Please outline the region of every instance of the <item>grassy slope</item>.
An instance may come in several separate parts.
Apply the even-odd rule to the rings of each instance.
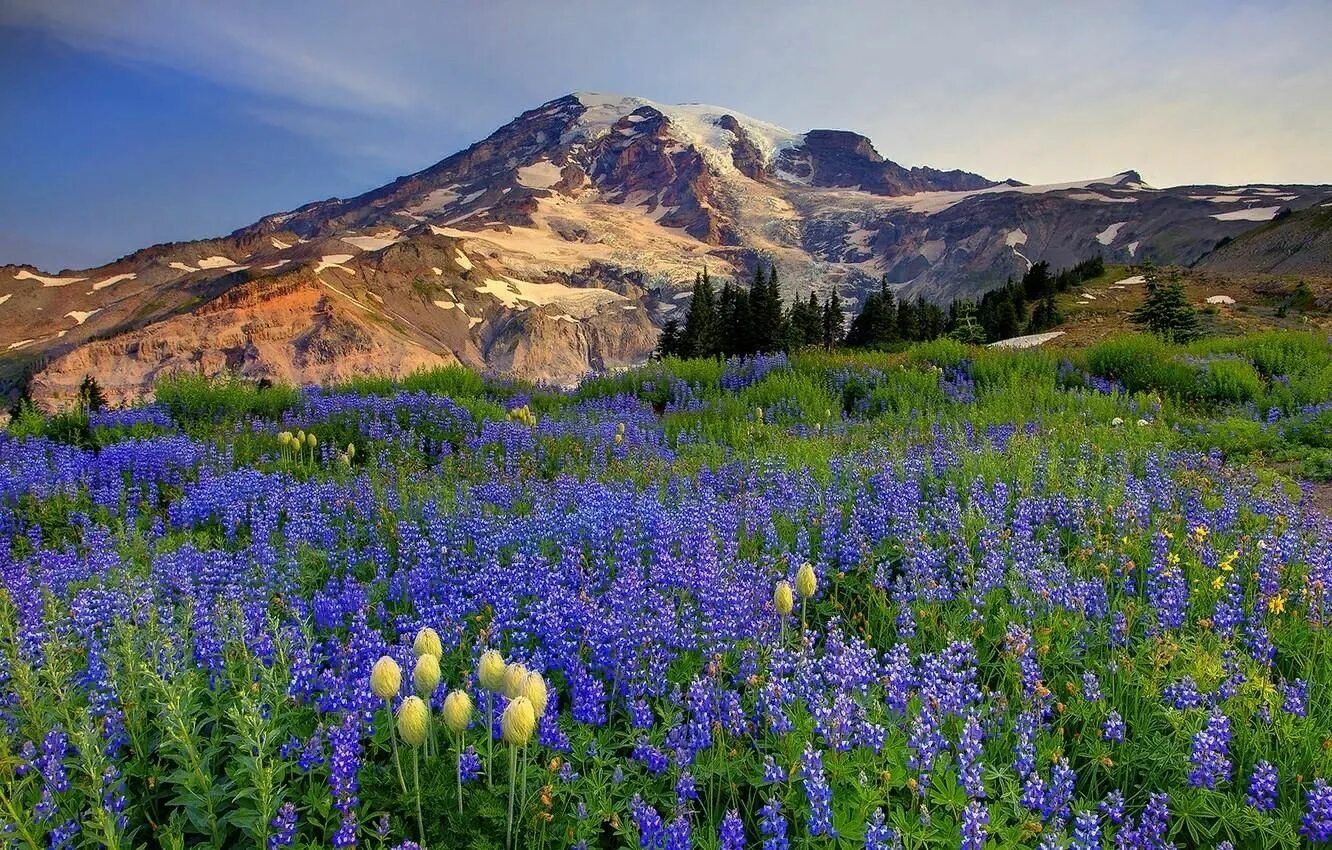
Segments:
[[[1291,308],[1284,317],[1277,315],[1280,306],[1299,278],[1264,275],[1230,274],[1182,268],[1180,274],[1190,301],[1204,311],[1204,326],[1210,334],[1233,335],[1276,329],[1332,328],[1332,314],[1319,310],[1304,312]],[[1065,332],[1060,345],[1079,346],[1092,344],[1119,334],[1141,330],[1128,321],[1129,313],[1140,304],[1146,293],[1143,285],[1123,285],[1119,282],[1142,273],[1138,267],[1109,265],[1103,275],[1059,296],[1058,307],[1065,320],[1057,329]],[[1228,295],[1236,300],[1233,306],[1206,305],[1206,299],[1214,295]],[[1317,281],[1306,281],[1315,294],[1326,295],[1331,289]],[[1081,293],[1090,293],[1095,298],[1087,300]]]

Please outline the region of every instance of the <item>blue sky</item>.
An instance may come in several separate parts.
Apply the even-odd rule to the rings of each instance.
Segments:
[[[51,271],[100,264],[148,244],[223,234],[272,212],[335,195],[348,196],[427,166],[485,135],[523,110],[574,90],[618,92],[668,102],[707,101],[799,130],[821,127],[854,129],[870,136],[882,154],[903,164],[965,169],[996,177],[1048,183],[1138,169],[1149,183],[1332,182],[1332,4],[1325,2],[1016,2],[961,3],[821,2],[455,2],[428,0],[191,3],[174,0],[8,0],[0,5],[0,224],[0,262],[29,262]]]

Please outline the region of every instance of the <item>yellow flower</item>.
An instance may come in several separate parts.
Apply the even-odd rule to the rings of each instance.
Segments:
[[[398,733],[405,743],[413,747],[419,747],[425,742],[428,730],[429,713],[425,703],[419,698],[414,695],[404,700],[398,711],[397,720],[397,727]]]
[[[778,613],[783,616],[789,615],[793,609],[793,595],[790,583],[784,580],[777,582],[774,592],[774,605]]]
[[[511,699],[521,695],[521,686],[527,674],[527,669],[523,664],[516,662],[510,664],[506,667],[504,681],[504,694]]]
[[[386,700],[397,694],[401,686],[401,669],[394,659],[386,655],[378,660],[373,667],[370,679],[371,690],[378,698]]]
[[[490,649],[483,653],[478,662],[477,674],[480,686],[492,692],[499,692],[503,687],[505,678],[506,666],[502,656],[496,649]]]
[[[505,742],[517,746],[521,746],[527,743],[535,729],[536,719],[534,708],[529,700],[523,696],[518,696],[511,701],[504,711],[501,718],[501,730]]]
[[[1211,586],[1214,591],[1219,591],[1222,587],[1224,583],[1222,576],[1217,576],[1212,580]]]
[[[1285,608],[1286,595],[1284,591],[1270,598],[1267,605],[1269,613],[1276,614],[1284,613]]]
[[[441,672],[438,658],[433,655],[427,654],[418,658],[413,673],[413,682],[417,693],[423,697],[428,697],[435,692],[441,679]]]
[[[473,707],[471,697],[463,690],[454,690],[446,697],[443,707],[443,717],[446,725],[455,733],[462,733],[467,727],[471,719]]]
[[[817,581],[816,576],[811,564],[805,562],[799,569],[796,576],[796,581],[795,585],[797,593],[803,598],[809,598],[815,593],[817,586]]]
[[[541,674],[533,671],[528,673],[523,679],[519,687],[520,695],[527,698],[531,703],[536,716],[539,717],[543,716],[548,702],[548,689],[544,679]]]
[[[414,653],[419,657],[428,654],[434,656],[438,659],[442,659],[443,649],[440,637],[434,629],[429,627],[424,627],[418,631],[413,644]]]
[[[1206,539],[1209,533],[1208,528],[1204,525],[1201,524],[1192,529],[1196,540],[1200,542]]]

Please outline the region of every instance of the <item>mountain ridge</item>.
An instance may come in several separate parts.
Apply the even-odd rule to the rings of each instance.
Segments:
[[[159,377],[181,369],[310,383],[341,377],[348,367],[395,371],[455,361],[495,374],[571,383],[584,374],[639,362],[652,350],[659,326],[682,306],[694,274],[704,267],[746,278],[758,262],[777,265],[789,297],[834,291],[853,303],[884,276],[901,295],[943,301],[984,291],[1042,259],[1063,267],[1099,251],[1110,261],[1191,263],[1282,212],[1332,201],[1332,186],[1150,187],[1132,170],[1101,178],[1035,186],[925,165],[905,167],[883,156],[866,136],[847,130],[792,131],[720,106],[669,104],[629,96],[576,92],[525,111],[492,134],[432,165],[346,199],[330,198],[267,215],[222,237],[149,246],[103,266],[48,275],[31,266],[0,265],[0,377],[13,386],[30,372],[35,394],[54,405],[71,399],[83,374],[96,374],[114,401],[144,396]]]

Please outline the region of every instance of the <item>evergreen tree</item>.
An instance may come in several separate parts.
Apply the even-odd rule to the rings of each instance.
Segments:
[[[705,269],[701,274],[697,275],[680,345],[682,357],[710,357],[720,354],[720,330],[717,317],[716,298],[708,273]]]
[[[903,298],[898,305],[896,326],[898,338],[907,341],[915,341],[920,339],[915,305]]]
[[[665,323],[661,332],[656,352],[657,356],[661,358],[668,357],[677,357],[681,356],[682,329],[678,320],[673,318]]]
[[[78,388],[78,402],[81,409],[86,413],[98,411],[105,409],[107,405],[105,397],[96,379],[86,374]]]
[[[793,348],[821,344],[823,339],[822,326],[822,308],[815,294],[811,291],[808,300],[796,300],[791,307],[787,324],[789,328],[788,337]]]
[[[785,341],[784,317],[776,269],[770,266],[768,273],[764,273],[763,267],[758,265],[749,296],[749,325],[752,330],[752,352],[768,352],[781,350]]]
[[[976,319],[976,303],[969,301],[955,301],[950,309],[949,334],[952,338],[965,344],[983,344],[987,341],[984,329]]]
[[[1039,333],[1053,327],[1061,322],[1062,318],[1058,312],[1055,302],[1053,292],[1039,301],[1033,309],[1025,332],[1029,334]]]
[[[898,339],[897,312],[886,275],[881,280],[881,285],[878,291],[868,293],[861,310],[853,319],[847,335],[847,344],[860,347],[885,347]]]
[[[1147,294],[1143,303],[1130,314],[1130,321],[1145,326],[1154,333],[1170,342],[1185,342],[1201,337],[1202,331],[1197,311],[1188,301],[1178,276],[1172,273],[1165,281],[1161,281],[1154,265],[1149,262],[1144,271],[1145,285]]]
[[[826,349],[830,349],[842,342],[844,323],[844,314],[840,299],[834,289],[829,294],[824,304],[823,317],[823,344]]]

